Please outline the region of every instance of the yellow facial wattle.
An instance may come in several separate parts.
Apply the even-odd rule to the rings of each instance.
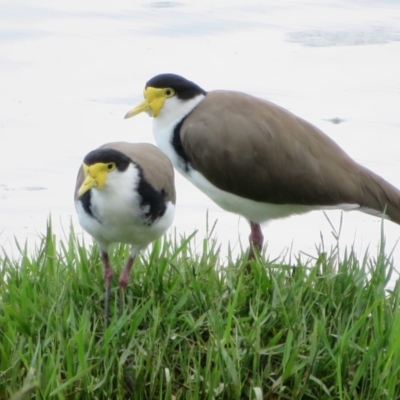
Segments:
[[[83,163],[83,169],[85,177],[84,181],[78,190],[77,194],[78,198],[80,197],[89,190],[95,187],[100,190],[102,189],[105,183],[107,177],[107,173],[111,171],[109,167],[110,163],[97,163],[89,166]]]
[[[144,99],[142,102],[132,109],[125,115],[125,119],[130,118],[141,113],[150,111],[152,117],[157,117],[164,104],[166,98],[171,97],[175,94],[174,90],[170,88],[158,88],[148,87],[143,91]]]

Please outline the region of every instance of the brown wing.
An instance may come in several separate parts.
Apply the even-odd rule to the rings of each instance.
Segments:
[[[354,161],[333,141],[317,128],[286,110],[269,102],[242,93],[223,91],[213,91],[208,94],[182,125],[181,134],[182,144],[194,168],[203,174],[208,180],[221,189],[239,196],[258,201],[279,204],[334,205],[343,203],[358,204],[376,209],[381,207],[382,199],[377,199],[381,194],[382,188],[373,189],[374,193],[367,196],[365,185],[386,185],[385,190],[395,197],[400,195],[397,189]]]

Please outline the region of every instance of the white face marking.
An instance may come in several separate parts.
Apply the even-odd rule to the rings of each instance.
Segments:
[[[131,244],[132,256],[147,247],[150,243],[162,236],[171,225],[173,221],[175,212],[175,208],[172,203],[168,203],[166,211],[164,215],[150,226],[145,223],[143,216],[146,211],[140,208],[140,204],[141,198],[135,190],[137,187],[140,179],[138,169],[131,163],[127,170],[122,173],[116,170],[109,174],[102,190],[92,189],[91,194],[91,201],[93,213],[97,220],[86,213],[80,201],[75,201],[75,205],[80,225],[97,241],[101,249],[106,251],[111,243],[122,243]]]

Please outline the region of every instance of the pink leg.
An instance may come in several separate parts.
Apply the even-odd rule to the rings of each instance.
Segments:
[[[263,236],[260,224],[256,223],[250,221],[251,232],[249,238],[250,245],[249,256],[249,260],[253,260],[255,257],[255,252],[259,253],[260,254],[262,249],[264,236],[263,238]]]
[[[113,271],[110,265],[109,261],[109,257],[107,252],[102,251],[101,254],[101,258],[103,262],[104,269],[103,270],[103,275],[105,283],[105,302],[104,306],[105,310],[105,321],[106,327],[108,326],[109,322],[109,310],[110,292],[111,284],[113,276]]]
[[[130,256],[125,266],[120,275],[119,280],[119,288],[120,286],[119,295],[119,316],[121,316],[123,311],[123,293],[129,282],[129,277],[132,266],[135,258],[134,256]]]

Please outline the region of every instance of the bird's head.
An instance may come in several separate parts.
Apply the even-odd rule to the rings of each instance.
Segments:
[[[178,75],[166,73],[158,75],[149,80],[146,84],[143,92],[144,100],[125,115],[125,120],[143,112],[147,112],[152,117],[157,117],[164,106],[167,99],[173,98],[184,101],[192,99],[199,95],[206,95],[206,91],[204,90],[196,84]]]
[[[118,174],[126,170],[131,162],[129,157],[117,150],[108,148],[100,148],[90,152],[86,155],[82,166],[84,175],[84,180],[83,182],[77,191],[77,196],[78,198],[91,189],[94,188],[101,191],[113,174]]]

